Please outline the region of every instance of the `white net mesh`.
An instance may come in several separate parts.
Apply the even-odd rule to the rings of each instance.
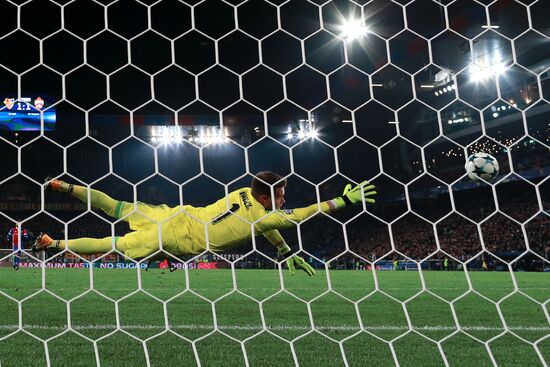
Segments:
[[[14,229],[0,250],[0,365],[157,365],[175,360],[204,365],[275,365],[456,364],[474,360],[487,365],[547,365],[550,360],[549,261],[550,83],[550,5],[547,0],[365,1],[152,1],[1,1],[0,50],[0,159],[0,230]],[[282,233],[292,249],[318,270],[316,277],[289,276],[274,248],[261,237],[220,254],[208,249],[181,257],[164,247],[137,263],[115,249],[115,237],[129,233],[127,218],[116,220],[67,195],[42,191],[44,179],[49,176],[105,192],[118,200],[156,204],[204,206],[249,183],[255,173],[272,169],[288,179],[286,207],[296,208],[338,197],[347,183],[374,182],[378,191],[377,202],[307,219]],[[58,239],[113,236],[111,253],[82,256],[71,251],[31,254],[23,229],[36,234],[43,230]],[[464,173],[465,159],[476,152],[490,153],[500,162],[500,172],[494,181],[473,183]],[[182,209],[159,221],[135,204],[134,213],[154,225],[162,242],[162,228],[180,215],[193,217],[193,213]],[[146,263],[160,258],[171,260],[146,270]]]

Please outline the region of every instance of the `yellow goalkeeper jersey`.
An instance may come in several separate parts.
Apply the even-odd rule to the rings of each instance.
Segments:
[[[222,251],[252,238],[252,236],[264,235],[273,245],[284,241],[277,230],[290,227],[321,211],[328,212],[336,208],[336,204],[334,200],[313,204],[307,207],[287,210],[267,210],[252,196],[250,188],[242,188],[232,192],[225,197],[206,207],[194,207],[189,205],[179,206],[180,213],[170,221],[179,254],[195,254],[205,251],[209,242],[211,251]]]

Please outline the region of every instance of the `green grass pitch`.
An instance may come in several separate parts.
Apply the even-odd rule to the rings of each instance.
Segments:
[[[422,272],[423,281],[417,271],[377,272],[375,280],[371,271],[319,271],[311,279],[301,272],[292,278],[285,270],[282,277],[276,270],[236,270],[234,278],[230,270],[197,270],[166,272],[160,270],[78,269],[44,269],[46,291],[42,291],[42,269],[22,269],[16,272],[6,267],[0,269],[0,366],[44,366],[49,358],[52,366],[139,366],[194,365],[198,359],[202,366],[243,366],[246,358],[251,366],[292,366],[297,361],[300,366],[386,366],[398,363],[403,366],[443,366],[442,349],[450,366],[541,366],[550,363],[550,303],[550,273],[516,273],[494,272],[469,272],[470,283],[463,272]],[[423,292],[422,280],[429,292]],[[457,321],[463,331],[457,333]],[[138,289],[139,275],[143,290]],[[519,292],[514,292],[514,279]],[[286,288],[281,292],[281,281]]]

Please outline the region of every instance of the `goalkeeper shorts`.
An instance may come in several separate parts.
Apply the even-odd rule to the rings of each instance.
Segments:
[[[133,259],[138,259],[146,257],[158,251],[161,243],[163,250],[175,256],[180,255],[178,250],[176,236],[174,232],[174,226],[172,222],[175,220],[175,214],[178,213],[178,208],[171,208],[164,204],[160,205],[152,205],[138,202],[135,209],[133,203],[124,202],[121,209],[122,216],[128,215],[122,219],[127,221],[133,231],[119,238],[117,242],[117,247],[123,247],[125,255]]]

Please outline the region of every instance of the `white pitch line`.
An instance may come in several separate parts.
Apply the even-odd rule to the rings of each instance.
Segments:
[[[507,329],[500,327],[476,326],[465,326],[460,329],[467,331],[502,331],[506,330],[515,331],[530,331],[534,332],[545,331],[550,331],[550,326],[514,326]],[[180,329],[189,330],[212,330],[214,325],[200,324],[182,324],[180,325],[169,325],[169,329],[174,330]],[[369,331],[399,331],[411,330],[408,326],[382,325],[379,326],[367,326],[362,329]],[[284,325],[278,325],[274,326],[269,326],[265,329],[272,331],[307,331],[312,329],[308,326]],[[360,330],[359,326],[349,325],[337,325],[333,326],[319,326],[314,329],[321,331],[356,331]],[[219,325],[217,329],[224,330],[236,330],[253,331],[263,329],[261,325]],[[107,330],[116,329],[116,325],[101,324],[95,325],[73,325],[71,329],[78,330]],[[453,331],[457,329],[455,326],[437,325],[433,326],[424,326],[411,328],[413,330],[422,331]],[[165,326],[155,325],[121,325],[121,329],[128,330],[165,330]],[[64,330],[68,326],[34,325],[23,325],[24,330]],[[0,325],[0,330],[10,330],[17,329],[19,325]]]

